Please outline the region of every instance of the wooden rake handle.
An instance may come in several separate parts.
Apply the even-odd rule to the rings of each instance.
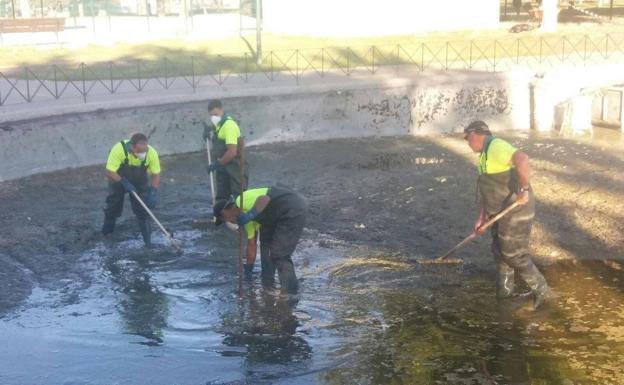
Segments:
[[[520,205],[517,201],[510,205],[490,219],[479,228],[483,230],[486,230],[490,227],[496,222],[506,215],[511,211]],[[455,253],[456,251],[460,249],[468,243],[479,236],[475,231],[467,237],[447,252],[447,253],[440,257],[436,258],[436,260],[444,260]]]
[[[245,252],[246,250],[245,245],[247,240],[245,226],[239,226],[239,260],[238,262],[239,278],[238,282],[239,286],[239,298],[243,298],[243,261],[245,258]],[[245,139],[242,135],[239,139],[240,163],[240,182],[241,186],[240,199],[240,208],[243,209],[244,203],[244,192],[247,187],[245,177]]]

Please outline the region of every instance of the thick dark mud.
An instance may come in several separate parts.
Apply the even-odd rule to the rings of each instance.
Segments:
[[[624,337],[622,240],[624,184],[620,171],[624,164],[620,137],[612,136],[591,140],[519,136],[507,138],[526,149],[533,161],[539,212],[531,245],[543,271],[560,296],[557,301],[533,313],[528,295],[501,302],[494,297],[494,271],[486,236],[460,252],[464,265],[419,265],[415,259],[439,256],[470,232],[476,208],[473,158],[460,138],[389,138],[278,144],[249,148],[252,186],[284,183],[306,195],[310,206],[308,226],[294,258],[302,289],[298,298],[280,296],[279,291],[260,287],[257,277],[245,284],[242,299],[237,294],[237,235],[225,229],[197,228],[196,220],[209,217],[209,190],[203,164],[206,155],[198,153],[164,158],[164,181],[157,215],[182,243],[185,253],[177,256],[162,236],[155,234],[155,248],[145,250],[128,205],[116,231],[114,244],[104,244],[99,236],[106,186],[101,167],[80,168],[0,184],[0,376],[1,384],[533,384],[619,384],[624,382]]]

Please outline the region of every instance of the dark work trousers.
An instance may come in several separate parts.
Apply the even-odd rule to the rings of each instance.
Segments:
[[[241,193],[240,156],[240,145],[239,147],[239,151],[235,157],[226,165],[216,171],[215,175],[216,183],[216,200],[228,200],[232,195],[237,196]],[[216,131],[214,131],[211,137],[215,138],[213,142],[212,162],[216,162],[219,159],[224,156],[227,151],[227,146],[223,140],[218,139],[218,135]],[[248,188],[248,168],[246,163],[245,166],[245,187]]]
[[[301,195],[294,193],[287,204],[292,205],[292,210],[287,211],[288,214],[282,216],[276,220],[274,226],[262,226],[260,230],[261,274],[263,284],[271,286],[274,282],[275,272],[277,271],[282,291],[292,294],[298,293],[298,283],[293,264],[292,257],[301,236],[305,223],[306,212],[307,204]]]
[[[238,162],[227,164],[224,168],[217,170],[215,174],[216,178],[216,200],[227,200],[232,196],[236,197],[236,196],[240,195],[241,189],[240,167]],[[245,171],[245,186],[248,186],[248,175]]]
[[[104,235],[112,233],[115,227],[116,219],[120,217],[123,210],[124,198],[126,193],[121,183],[120,182],[114,183],[109,181],[109,193],[106,199],[106,206],[104,210],[105,215],[105,219],[102,231]],[[148,215],[138,201],[130,194],[129,195],[132,209],[140,224],[145,222]],[[147,183],[139,184],[135,184],[133,183],[140,198],[143,199],[147,187]]]
[[[547,287],[546,280],[533,262],[529,253],[529,242],[535,210],[535,200],[531,191],[529,202],[525,205],[520,206],[494,224],[491,231],[493,239],[492,246],[492,251],[497,264],[498,273],[497,292],[498,297],[506,297],[512,294],[515,286],[515,274],[519,275],[534,293],[542,293]]]
[[[515,279],[518,274],[536,295],[544,293],[548,286],[543,276],[534,264],[529,253],[529,244],[532,225],[535,213],[535,198],[532,188],[529,193],[529,202],[516,208],[493,225],[491,229],[492,239],[492,252],[496,261],[498,274],[497,283],[497,297],[502,298],[511,296],[515,288]],[[518,177],[515,168],[507,171],[493,174],[481,174],[478,179],[478,187],[481,199],[481,203],[490,217],[495,215],[517,199],[516,191],[518,191]]]

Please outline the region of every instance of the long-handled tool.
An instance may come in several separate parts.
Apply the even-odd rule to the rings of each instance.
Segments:
[[[244,206],[244,202],[243,198],[246,187],[245,174],[245,145],[244,138],[241,136],[239,139],[240,163],[240,179],[241,183],[240,202],[240,208],[242,209]],[[243,260],[245,257],[245,250],[246,232],[244,226],[239,226],[240,247],[239,266],[239,297],[243,297]]]
[[[452,264],[463,263],[463,260],[459,259],[447,259],[452,255],[464,246],[470,242],[474,239],[480,236],[477,232],[473,232],[467,237],[443,255],[439,257],[434,259],[422,260],[418,260],[418,263],[425,264]],[[485,230],[487,229],[518,206],[520,204],[516,201],[510,205],[490,219],[480,227],[480,230]]]
[[[209,175],[210,182],[210,186],[212,202],[212,206],[214,207],[216,202],[215,187],[214,175],[213,172],[210,172]],[[208,162],[208,164],[210,167],[212,163],[211,156],[211,142],[210,138],[206,138],[206,146]]]
[[[132,191],[131,193],[153,220],[159,227],[160,229],[170,241],[171,243],[178,252],[182,252],[182,249],[177,242],[173,237],[163,226],[135,191]]]

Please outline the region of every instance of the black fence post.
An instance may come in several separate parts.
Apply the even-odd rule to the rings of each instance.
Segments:
[[[27,102],[29,103],[31,102],[30,89],[29,78],[28,67],[24,67],[25,76],[27,92]]]
[[[375,46],[373,45],[371,49],[372,50],[371,55],[371,68],[372,74],[375,74]]]
[[[110,78],[111,94],[113,94],[115,93],[113,77],[113,70],[112,72],[113,62],[111,61],[109,61],[109,72]]]
[[[223,85],[222,74],[222,66],[221,55],[219,55],[217,56],[218,70],[218,82],[219,86],[221,86]]]
[[[495,38],[494,43],[493,61],[493,72],[497,71],[496,70],[496,51],[498,42]]]
[[[60,96],[58,93],[58,88],[57,73],[57,69],[58,71],[57,65],[53,65],[54,83],[55,95],[55,99],[57,99],[58,100]]]
[[[141,60],[137,59],[137,70],[138,88],[139,93],[142,89],[141,80],[141,70],[140,61]]]
[[[399,72],[400,58],[400,44],[397,44],[396,49],[396,58],[395,67],[396,75],[397,77]]]
[[[167,69],[168,71],[167,64],[168,61],[166,56],[163,60],[164,62],[164,71],[165,85],[165,89],[168,89],[168,76]]]
[[[300,50],[296,49],[295,56],[296,67],[295,70],[296,84],[299,85],[299,51]]]
[[[85,68],[85,64],[83,61],[81,64],[82,84],[82,89],[83,99],[85,103],[87,102],[86,87],[86,79]]]
[[[350,47],[347,47],[347,73],[346,71],[347,76],[350,76]]]
[[[244,82],[247,83],[249,79],[248,58],[248,53],[245,52],[244,55]]]
[[[194,56],[191,56],[191,72],[192,88],[194,94],[196,91],[195,73]]]

